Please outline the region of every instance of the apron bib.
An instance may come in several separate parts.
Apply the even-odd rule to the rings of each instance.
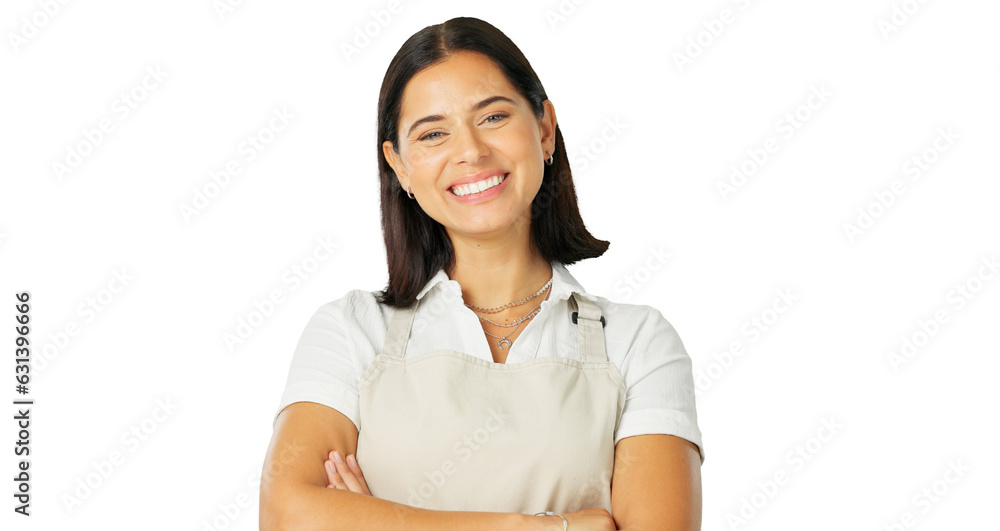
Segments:
[[[382,350],[359,381],[360,428],[356,457],[373,497],[432,510],[536,513],[547,510],[565,513],[599,506],[611,511],[611,483],[614,460],[614,434],[624,406],[625,388],[618,370],[607,358],[600,307],[575,293],[571,297],[579,333],[581,360],[547,356],[513,364],[499,364],[452,350],[436,350],[411,358],[403,358],[417,304],[394,312]]]

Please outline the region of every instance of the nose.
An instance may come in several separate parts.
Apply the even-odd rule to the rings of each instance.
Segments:
[[[456,163],[464,162],[474,164],[490,153],[490,147],[485,141],[480,132],[473,127],[464,127],[455,132],[456,138],[454,143],[455,149],[454,158]]]

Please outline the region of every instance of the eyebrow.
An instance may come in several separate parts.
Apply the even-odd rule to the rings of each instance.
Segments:
[[[474,105],[471,109],[471,111],[476,111],[486,107],[496,102],[501,101],[516,105],[516,102],[510,98],[497,95],[485,99]],[[424,117],[414,122],[409,129],[406,136],[412,135],[413,131],[420,125],[425,123],[438,121],[446,119],[443,115],[437,114]]]

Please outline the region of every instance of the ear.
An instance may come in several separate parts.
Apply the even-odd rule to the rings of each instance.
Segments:
[[[556,137],[555,136],[557,122],[554,107],[550,100],[546,100],[542,102],[544,113],[539,121],[541,146],[543,151],[552,154],[555,150]]]
[[[391,168],[393,169],[401,186],[404,190],[408,187],[405,181],[409,180],[400,156],[394,149],[391,141],[387,140],[382,145],[383,154]]]

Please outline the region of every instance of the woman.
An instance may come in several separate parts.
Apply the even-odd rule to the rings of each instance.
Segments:
[[[407,40],[389,65],[379,97],[378,122],[382,220],[389,272],[388,286],[378,293],[356,290],[320,308],[304,331],[294,357],[265,464],[261,493],[261,529],[562,529],[583,530],[644,529],[699,530],[701,436],[697,425],[690,360],[672,326],[652,307],[614,303],[586,292],[564,266],[603,254],[609,244],[588,233],[578,212],[567,155],[552,105],[534,71],[517,47],[495,27],[475,18],[458,18],[422,30]]]

